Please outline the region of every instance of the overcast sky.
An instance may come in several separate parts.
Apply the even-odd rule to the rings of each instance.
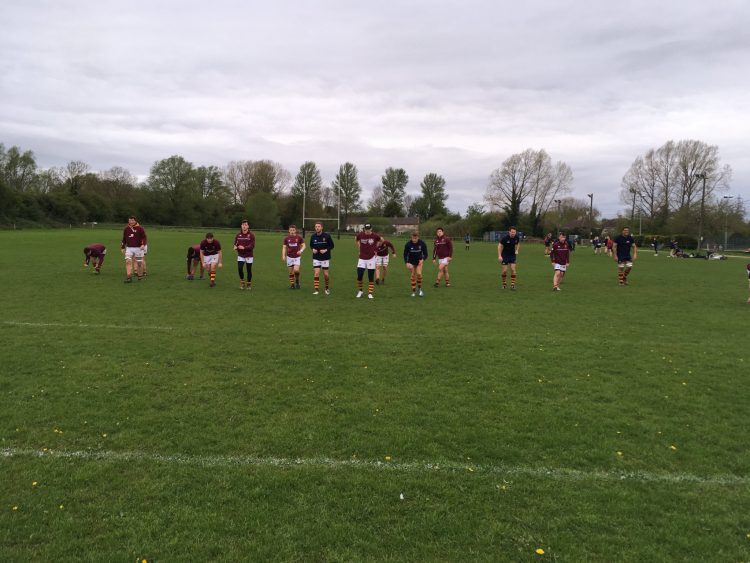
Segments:
[[[573,196],[595,193],[595,205],[609,217],[618,212],[620,180],[636,156],[671,139],[696,138],[719,146],[722,161],[735,169],[731,193],[750,200],[750,157],[747,140],[750,127],[750,4],[744,0],[583,1],[382,1],[370,3],[320,0],[304,2],[270,1],[41,1],[3,2],[0,22],[0,142],[35,151],[40,167],[59,166],[75,158],[100,171],[118,165],[144,177],[154,161],[178,153],[197,165],[224,165],[231,160],[268,158],[282,163],[294,175],[303,161],[314,160],[328,183],[345,160],[356,164],[367,195],[388,166],[405,168],[410,177],[408,193],[418,193],[421,177],[433,171],[446,177],[450,209],[462,212],[474,201],[482,201],[489,175],[507,156],[528,148],[545,148],[553,159],[568,162],[574,173]]]

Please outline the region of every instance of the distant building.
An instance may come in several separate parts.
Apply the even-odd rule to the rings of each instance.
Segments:
[[[348,231],[361,231],[366,223],[371,222],[375,225],[382,225],[389,222],[394,233],[399,234],[407,233],[418,229],[419,225],[419,217],[396,217],[388,219],[384,218],[370,218],[363,216],[351,216],[347,218],[345,229]]]
[[[391,219],[391,220],[395,233],[399,235],[405,233],[413,231],[418,230],[419,226],[419,217],[395,217]]]

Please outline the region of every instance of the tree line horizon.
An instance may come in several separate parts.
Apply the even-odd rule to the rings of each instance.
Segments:
[[[697,220],[708,236],[730,227],[735,234],[750,235],[750,225],[745,220],[745,205],[740,197],[727,196],[732,177],[731,165],[721,163],[718,147],[696,140],[669,141],[636,157],[622,178],[620,192],[623,214],[603,220],[590,193],[588,200],[570,197],[574,174],[567,162],[553,162],[546,149],[528,149],[510,156],[491,172],[482,199],[470,205],[464,214],[449,212],[445,177],[433,171],[420,180],[418,195],[406,193],[409,177],[404,168],[387,167],[367,202],[363,201],[357,166],[349,161],[341,165],[333,180],[324,184],[318,165],[311,161],[304,162],[294,176],[279,163],[268,159],[230,161],[224,166],[196,166],[178,154],[154,162],[146,179],[140,182],[128,169],[118,166],[96,173],[83,161],[75,160],[62,167],[40,168],[32,151],[0,144],[0,223],[33,225],[119,222],[129,215],[137,215],[143,223],[189,226],[235,226],[245,217],[255,229],[273,229],[301,223],[304,204],[306,217],[337,218],[340,197],[342,229],[352,214],[374,218],[417,216],[424,227],[441,224],[450,234],[480,236],[485,232],[516,226],[533,237],[561,228],[585,236],[601,230],[602,221],[636,222],[651,235],[693,234]]]

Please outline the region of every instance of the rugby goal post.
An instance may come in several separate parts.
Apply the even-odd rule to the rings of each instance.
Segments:
[[[330,223],[335,220],[337,226],[336,231],[338,240],[340,237],[340,227],[341,215],[340,213],[341,207],[340,190],[337,202],[337,215],[335,218],[327,217],[308,217],[306,214],[306,189],[303,193],[302,225],[301,226],[303,239],[306,235],[306,225],[311,221],[313,221],[312,225],[314,226],[314,223],[319,221],[325,225],[326,222]]]

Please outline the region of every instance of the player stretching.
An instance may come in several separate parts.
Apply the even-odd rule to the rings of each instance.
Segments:
[[[438,263],[438,273],[436,281],[434,283],[434,287],[438,288],[443,275],[445,278],[445,286],[450,287],[449,265],[452,259],[453,248],[451,239],[446,236],[442,228],[436,229],[436,237],[434,241],[433,256],[433,264]]]
[[[325,294],[330,296],[330,288],[329,271],[331,255],[331,251],[334,247],[334,243],[332,237],[328,233],[323,231],[323,224],[319,222],[315,224],[314,231],[310,238],[310,247],[312,250],[314,274],[314,289],[313,294],[318,296],[320,285],[320,276],[321,270],[323,271],[325,287]]]
[[[295,225],[290,225],[288,231],[289,235],[284,238],[282,246],[282,261],[285,261],[288,268],[289,276],[290,289],[300,289],[300,273],[301,253],[305,250],[306,246],[303,238],[297,234],[297,230]]]
[[[222,252],[220,242],[214,238],[213,233],[208,232],[205,238],[200,244],[200,253],[201,261],[205,268],[209,273],[209,287],[214,287],[216,283],[216,268],[222,268]]]
[[[396,256],[394,245],[389,241],[384,238],[378,249],[376,260],[376,264],[375,281],[376,285],[384,284],[388,268],[389,260],[389,248],[391,256]]]
[[[514,292],[516,284],[516,262],[520,244],[520,238],[515,227],[511,226],[508,233],[501,239],[498,245],[498,260],[502,265],[502,289],[506,289],[507,272],[509,265],[511,270],[511,284],[510,289]]]
[[[367,270],[368,276],[368,299],[374,299],[374,276],[377,251],[381,243],[382,239],[378,234],[372,231],[372,225],[368,223],[364,225],[364,230],[360,232],[356,235],[356,244],[359,251],[357,269],[357,285],[358,291],[356,297],[361,298],[363,294],[363,278],[365,270]]]
[[[237,252],[238,272],[240,280],[240,289],[251,290],[252,276],[253,255],[255,244],[255,237],[249,228],[249,224],[247,220],[241,221],[241,230],[236,236],[234,242],[233,249]],[[247,271],[247,278],[245,278],[244,272],[245,267]]]
[[[560,291],[560,285],[566,273],[570,260],[570,247],[564,233],[560,232],[557,240],[551,246],[551,251],[550,256],[554,268],[553,287],[553,291]]]
[[[187,274],[186,279],[192,281],[197,267],[200,264],[200,275],[199,279],[203,279],[204,271],[204,267],[200,257],[200,244],[189,246],[187,253]]]
[[[627,278],[633,266],[633,262],[637,257],[637,246],[634,239],[630,234],[629,228],[625,226],[621,235],[615,238],[613,242],[613,248],[614,258],[618,265],[618,277],[619,285],[628,285]]]
[[[143,279],[143,264],[144,248],[147,242],[147,238],[145,230],[137,223],[135,216],[130,216],[128,220],[128,225],[124,228],[121,246],[121,250],[125,257],[126,273],[126,278],[125,283],[131,283],[134,272],[139,280]]]
[[[411,293],[413,298],[418,293],[420,297],[424,296],[422,288],[422,271],[424,262],[428,257],[428,252],[426,243],[420,239],[418,231],[412,231],[410,240],[406,242],[403,254],[407,269],[410,271]]]
[[[92,244],[84,248],[83,252],[85,257],[84,267],[88,267],[89,263],[93,261],[94,272],[99,275],[106,253],[106,248],[103,244]]]

